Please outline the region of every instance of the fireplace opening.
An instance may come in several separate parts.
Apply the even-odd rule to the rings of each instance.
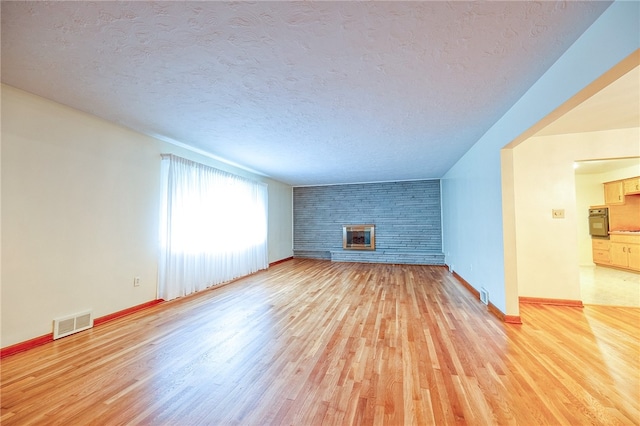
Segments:
[[[343,249],[356,250],[375,250],[375,225],[345,225],[343,228]]]

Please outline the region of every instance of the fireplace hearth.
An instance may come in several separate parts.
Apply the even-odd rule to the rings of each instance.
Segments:
[[[348,250],[375,250],[375,225],[345,225],[343,228],[343,249]]]

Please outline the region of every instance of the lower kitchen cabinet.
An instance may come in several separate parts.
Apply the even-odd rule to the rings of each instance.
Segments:
[[[608,265],[611,263],[610,254],[610,241],[602,239],[597,239],[593,238],[592,241],[592,258],[594,263],[599,264]]]
[[[612,234],[611,237],[609,255],[610,253],[610,264],[613,266],[640,271],[640,236],[622,235],[616,235]]]

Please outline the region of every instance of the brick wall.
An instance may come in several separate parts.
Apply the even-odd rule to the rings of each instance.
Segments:
[[[441,221],[440,180],[417,181],[308,187],[297,187],[293,189],[294,229],[294,257],[301,257],[363,262],[426,264],[443,264]],[[375,224],[376,251],[342,250],[342,225]]]

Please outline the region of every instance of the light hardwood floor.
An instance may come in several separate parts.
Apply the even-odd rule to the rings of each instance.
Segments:
[[[506,325],[497,320],[442,267],[337,263],[294,259],[225,286],[164,304],[1,360],[1,425],[109,425],[132,424],[157,425],[283,425],[417,424],[532,425],[639,424],[640,309],[634,308],[587,306],[583,308],[522,305],[522,325]]]

